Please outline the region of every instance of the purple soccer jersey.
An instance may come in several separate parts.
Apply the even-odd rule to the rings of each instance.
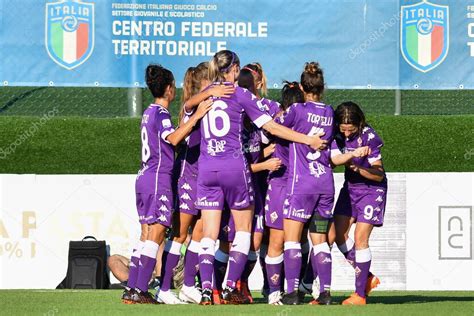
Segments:
[[[211,209],[222,210],[226,201],[231,209],[245,209],[254,203],[254,192],[247,160],[245,157],[243,141],[243,122],[245,113],[258,129],[272,119],[252,93],[237,86],[233,95],[229,98],[215,98],[211,110],[203,118],[201,124],[201,142],[199,164],[197,207],[201,209]]]
[[[307,145],[296,143],[291,143],[289,153],[288,194],[334,194],[334,183],[331,164],[330,166],[330,149],[328,148],[322,151],[317,151],[312,149]],[[305,103],[296,103],[289,107],[283,116],[276,119],[277,122],[298,132],[309,135],[315,135],[322,131],[326,134],[321,138],[331,141],[333,133],[333,108],[322,103],[312,102]]]
[[[357,165],[364,167],[370,167],[375,161],[382,160],[381,149],[383,146],[383,142],[376,132],[369,126],[363,127],[363,129],[361,134],[354,135],[349,138],[345,138],[340,134],[338,133],[335,138],[337,144],[342,153],[350,152],[360,147],[367,146],[370,148],[371,152],[368,156],[359,158],[353,158],[352,162]],[[349,187],[360,184],[375,186],[386,186],[386,179],[381,182],[376,182],[368,179],[362,176],[358,173],[346,168],[345,171],[345,179],[349,182]]]
[[[281,110],[281,107],[279,102],[275,101],[269,99],[263,98],[259,101],[265,106],[266,111],[270,114],[271,117],[275,117]]]
[[[198,215],[199,213],[195,206],[197,189],[198,162],[200,151],[200,147],[201,135],[199,122],[193,129],[192,131],[185,140],[185,144],[177,158],[177,163],[180,167],[177,188],[178,198],[177,196],[178,207],[179,211],[191,215]],[[192,113],[186,113],[183,119],[184,123],[189,119]]]
[[[174,131],[168,110],[160,105],[152,104],[145,111],[142,118],[141,127],[142,153],[142,166],[138,174],[135,185],[137,200],[137,209],[139,214],[140,222],[149,224],[158,222],[166,226],[170,225],[172,210],[171,204],[173,200],[172,187],[172,175],[174,160],[174,148],[170,143],[166,141],[166,137]]]
[[[199,159],[200,171],[243,170],[247,164],[243,154],[242,142],[242,132],[244,115],[247,114],[250,119],[259,128],[272,119],[263,106],[259,103],[257,98],[249,91],[239,87],[235,87],[235,92],[228,98],[213,98],[214,102],[211,109],[203,118],[201,124],[201,154]],[[224,83],[227,85],[233,85],[230,83]]]
[[[358,173],[346,168],[345,171],[345,183],[341,190],[335,207],[334,214],[353,217],[359,222],[363,222],[371,224],[375,226],[382,226],[383,224],[387,193],[387,180],[385,176],[382,182],[373,181],[363,177]],[[359,158],[353,158],[352,162],[357,165],[364,167],[370,167],[374,162],[382,159],[381,153],[381,149],[383,142],[374,130],[370,126],[366,126],[360,135],[355,135],[349,138],[345,138],[340,134],[336,135],[332,148],[333,152],[339,150],[343,153],[349,152],[364,146],[369,146],[371,152],[368,156]]]
[[[334,190],[334,182],[330,160],[330,149],[328,148],[322,151],[316,151],[303,144],[291,143],[289,153],[289,159],[287,188],[288,202],[284,209],[284,217],[290,219],[297,221],[305,222],[311,218],[313,212],[317,212],[326,218],[331,218],[331,212],[333,204]],[[322,131],[326,134],[321,138],[331,141],[333,132],[333,108],[324,104],[310,101],[305,103],[298,103],[294,104],[288,108],[285,114],[277,119],[278,122],[298,132],[309,135],[315,135]]]

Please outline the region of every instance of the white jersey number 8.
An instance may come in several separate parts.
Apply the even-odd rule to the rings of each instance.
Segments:
[[[142,149],[142,162],[147,162],[150,157],[150,148],[148,142],[148,136],[147,132],[146,127],[143,127],[141,131]]]
[[[226,103],[220,100],[216,100],[213,104],[212,108],[203,118],[204,137],[207,139],[211,138],[211,134],[216,137],[223,137],[229,133],[230,127],[230,119],[228,115],[224,110],[228,107]],[[222,121],[222,127],[218,129],[216,122],[219,117]]]

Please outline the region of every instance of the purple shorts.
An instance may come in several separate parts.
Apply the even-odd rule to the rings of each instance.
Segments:
[[[371,224],[375,226],[383,226],[384,215],[386,203],[387,189],[383,187],[364,186],[348,188],[347,183],[345,183],[340,192],[335,208],[334,214],[356,218],[356,222],[362,222]]]
[[[171,223],[173,210],[172,209],[172,203],[173,197],[171,189],[158,189],[157,194],[140,193],[136,193],[136,203],[139,219],[140,224],[151,224],[158,223],[164,225],[162,226],[170,227]]]
[[[285,201],[287,200],[286,185],[282,183],[275,183],[275,181],[270,180],[267,192],[265,210],[265,224],[266,226],[274,229],[283,230],[283,212],[285,205]]]
[[[222,213],[221,222],[218,239],[225,242],[231,242],[234,240],[235,234],[235,227],[234,223],[233,218],[229,209],[227,207]]]
[[[289,205],[285,207],[284,212],[284,218],[293,220],[305,223],[311,218],[314,212],[318,212],[320,216],[321,216],[327,219],[332,219],[332,210],[334,203],[334,195],[330,194],[294,194],[288,197]]]
[[[256,188],[255,193],[255,199],[254,218],[252,224],[252,232],[255,233],[263,233],[264,229],[264,200],[259,187],[255,186],[254,187]]]
[[[200,172],[198,177],[197,186],[197,195],[196,206],[198,209],[213,210],[224,210],[224,202],[232,209],[238,210],[243,209],[248,209],[250,205],[254,204],[254,195],[252,183],[249,172],[245,170],[240,171],[214,171]]]
[[[179,212],[196,216],[199,215],[199,211],[195,206],[197,190],[197,177],[180,177],[178,180],[177,190],[178,188],[177,194],[178,192],[177,200]]]

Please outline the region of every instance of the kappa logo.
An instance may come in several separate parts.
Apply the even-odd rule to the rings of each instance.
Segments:
[[[192,191],[192,190],[191,186],[187,183],[185,183],[180,187],[185,190]]]
[[[201,261],[202,264],[212,265],[211,261],[207,259],[203,259],[205,260]]]
[[[383,202],[383,200],[382,196],[378,196],[376,200],[375,201],[379,202]]]
[[[296,258],[301,258],[302,257],[302,253],[300,252],[299,252],[293,257]]]
[[[166,202],[170,201],[169,200],[166,195],[161,195],[159,199],[159,201]]]
[[[380,193],[384,193],[386,191],[382,189],[376,189],[376,192]]]
[[[269,207],[267,203],[264,208],[265,211],[269,211]]]
[[[191,199],[188,193],[184,193],[181,195],[181,199],[186,200],[191,200]]]
[[[368,139],[369,141],[375,138],[375,137],[374,133],[369,133],[368,135]]]
[[[327,257],[323,259],[325,260],[322,261],[322,263],[331,263],[332,262],[331,258]]]
[[[185,203],[183,203],[180,205],[180,209],[186,210],[190,210],[189,206]]]
[[[161,205],[159,209],[160,211],[167,212],[169,211],[167,207],[165,205]]]
[[[158,219],[160,222],[167,222],[167,219],[165,215],[160,215]]]
[[[424,1],[411,5],[401,6],[401,45],[400,45],[402,54],[407,63],[419,71],[425,73],[437,67],[444,61],[448,54],[449,48],[449,6],[437,5],[424,0]]]
[[[91,55],[93,51],[95,42],[94,7],[94,3],[88,3],[77,0],[63,0],[61,1],[46,3],[45,28],[45,45],[48,53],[51,59],[60,66],[68,70],[71,70],[83,64]]]

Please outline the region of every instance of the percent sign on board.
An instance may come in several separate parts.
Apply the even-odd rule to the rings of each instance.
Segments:
[[[5,251],[6,256],[7,254],[8,256],[8,258],[12,258],[13,255],[15,255],[15,257],[20,258],[23,256],[23,252],[21,248],[19,248],[19,246],[18,242],[13,243],[9,242],[7,242],[3,245],[4,246],[0,245],[0,255],[1,257]]]

